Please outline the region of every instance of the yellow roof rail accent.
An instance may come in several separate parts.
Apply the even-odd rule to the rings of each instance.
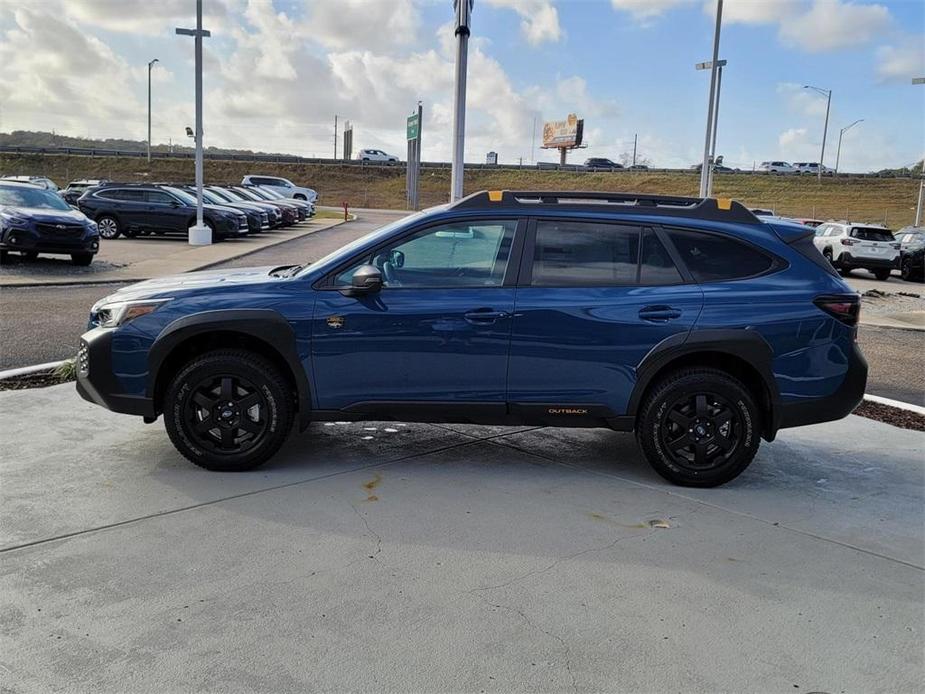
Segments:
[[[732,198],[718,198],[716,199],[718,209],[723,210],[730,210],[732,206]]]
[[[499,190],[488,191],[489,200],[492,202],[502,202],[503,192]]]

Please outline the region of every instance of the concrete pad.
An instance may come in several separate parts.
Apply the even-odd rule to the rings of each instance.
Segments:
[[[762,450],[749,472],[725,489],[692,491],[670,486],[648,471],[630,436],[591,430],[486,430],[392,424],[317,425],[288,443],[279,462],[248,476],[204,473],[172,453],[161,428],[85,407],[64,387],[0,395],[3,448],[0,475],[5,542],[36,536],[49,541],[0,553],[0,687],[22,692],[303,691],[916,691],[925,675],[922,639],[924,577],[910,542],[922,543],[922,435],[855,418],[787,433]],[[109,528],[95,525],[101,519],[130,517],[134,501],[138,520]],[[57,540],[48,534],[70,528],[87,531]],[[838,528],[840,505],[850,531]]]

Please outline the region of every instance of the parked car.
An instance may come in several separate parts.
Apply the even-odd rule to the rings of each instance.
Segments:
[[[295,218],[295,214],[290,211],[288,213],[288,221],[283,209],[279,206],[262,201],[253,200],[225,187],[211,185],[204,188],[223,201],[238,204],[246,204],[255,206],[266,211],[268,215],[271,229],[281,228],[290,225]]]
[[[585,160],[584,167],[593,170],[605,170],[609,171],[623,169],[623,165],[612,161],[611,159],[597,157],[595,158],[589,158]]]
[[[818,175],[820,168],[819,162],[796,162],[791,165],[796,169],[796,173]],[[834,170],[823,165],[822,170],[823,175],[834,175]]]
[[[649,166],[644,164],[635,164],[628,166],[628,170],[640,171],[644,171],[649,170]]]
[[[813,228],[817,228],[824,223],[824,220],[821,220],[809,218],[799,218],[795,220],[802,224]]]
[[[238,202],[222,198],[215,191],[203,186],[203,198],[208,204],[229,207],[240,210],[247,215],[249,230],[252,233],[269,230],[271,228],[270,211],[259,206],[255,203]],[[186,184],[177,187],[195,198],[197,193],[194,185]]]
[[[391,420],[589,427],[634,431],[646,457],[658,473],[677,484],[705,487],[726,483],[748,467],[762,438],[772,442],[779,429],[838,419],[851,412],[864,395],[867,367],[856,340],[859,299],[812,244],[812,230],[797,224],[763,222],[735,201],[596,192],[530,193],[491,190],[396,221],[311,264],[191,273],[134,284],[102,299],[90,310],[90,329],[79,341],[77,390],[86,400],[151,421],[163,414],[168,435],[183,456],[210,470],[245,470],[261,464],[278,452],[295,421],[301,431],[315,421]]]
[[[878,280],[887,280],[890,276],[892,269],[898,267],[900,245],[889,230],[883,227],[845,222],[827,222],[815,228],[814,244],[829,262],[836,268],[846,274],[853,269],[866,269],[873,273]]]
[[[317,198],[317,192],[310,188],[297,186],[287,179],[279,177],[275,177],[260,175],[245,175],[242,180],[241,185],[247,186],[258,185],[270,188],[277,192],[285,198],[292,198],[298,200],[303,200],[314,203]]]
[[[756,172],[758,173],[781,174],[795,174],[799,172],[794,166],[784,161],[765,161],[758,166]]]
[[[907,226],[895,233],[895,237],[900,243],[900,266],[901,276],[903,280],[921,282],[925,281],[925,267],[923,267],[923,258],[925,258],[925,227]]]
[[[263,225],[263,217],[260,211],[252,209],[243,209],[212,197],[204,188],[203,193],[203,205],[209,205],[210,209],[243,214],[247,221],[247,233],[259,233]],[[197,203],[196,190],[194,186],[189,189],[182,186],[160,185],[161,189],[179,198],[187,204],[195,207]]]
[[[109,183],[88,189],[78,200],[78,208],[97,223],[101,237],[113,240],[121,235],[132,237],[139,233],[178,232],[185,234],[196,224],[196,203],[151,184]],[[208,205],[203,206],[203,223],[211,229],[214,241],[249,233],[246,215],[240,211]]]
[[[397,163],[399,162],[399,158],[393,155],[388,154],[382,150],[374,149],[361,149],[357,155],[357,159],[361,161],[374,162]]]
[[[99,249],[100,238],[96,224],[79,211],[72,209],[57,193],[33,184],[8,181],[0,181],[0,260],[7,261],[9,251],[17,252],[29,259],[34,259],[40,254],[69,254],[74,265],[89,266]]]
[[[278,206],[292,213],[291,222],[293,224],[307,217],[307,213],[300,204],[293,200],[273,199],[253,187],[233,186],[229,189],[247,198],[257,201],[269,202]]]
[[[31,183],[37,186],[54,192],[58,192],[58,186],[49,178],[42,176],[16,175],[6,176],[0,177],[0,181],[14,181]]]
[[[284,200],[299,207],[304,212],[304,216],[300,214],[300,219],[309,218],[315,215],[315,207],[314,203],[299,199],[287,198],[282,195],[273,189],[265,186],[256,185],[247,187],[257,191],[271,202],[278,200]]]
[[[63,191],[59,191],[62,198],[71,206],[76,207],[77,201],[80,197],[88,188],[100,185],[108,181],[105,179],[80,179],[82,180],[71,181]]]
[[[713,167],[713,173],[734,173],[738,170],[720,164],[715,164]],[[691,166],[690,168],[699,173],[702,169],[702,163],[698,163]]]
[[[772,210],[764,208],[751,208],[750,210],[754,215],[764,217],[773,217],[777,214]]]

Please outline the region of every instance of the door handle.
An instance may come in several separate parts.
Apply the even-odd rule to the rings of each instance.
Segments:
[[[643,320],[651,322],[667,322],[681,317],[682,311],[669,306],[659,305],[655,306],[648,306],[641,308],[638,315]]]
[[[501,311],[497,311],[490,309],[477,309],[466,313],[465,312],[464,317],[467,322],[479,324],[488,324],[493,323],[498,320],[506,318],[510,316],[509,312]]]

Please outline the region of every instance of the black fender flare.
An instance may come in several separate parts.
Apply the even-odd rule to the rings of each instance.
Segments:
[[[773,440],[780,425],[780,394],[772,368],[773,350],[760,333],[749,329],[704,329],[669,336],[657,344],[649,351],[636,368],[636,383],[627,406],[627,415],[635,417],[647,388],[663,369],[678,358],[701,352],[730,355],[745,361],[759,374],[767,393],[768,420],[765,424],[764,436],[768,441]]]
[[[295,332],[287,320],[277,311],[270,309],[227,309],[206,311],[182,317],[168,324],[157,337],[148,354],[148,371],[147,394],[152,399],[156,397],[155,391],[161,366],[177,346],[192,337],[218,331],[240,333],[259,340],[272,346],[284,360],[292,374],[296,387],[299,412],[299,426],[301,431],[310,423],[311,409],[311,398],[309,382],[297,351]]]

